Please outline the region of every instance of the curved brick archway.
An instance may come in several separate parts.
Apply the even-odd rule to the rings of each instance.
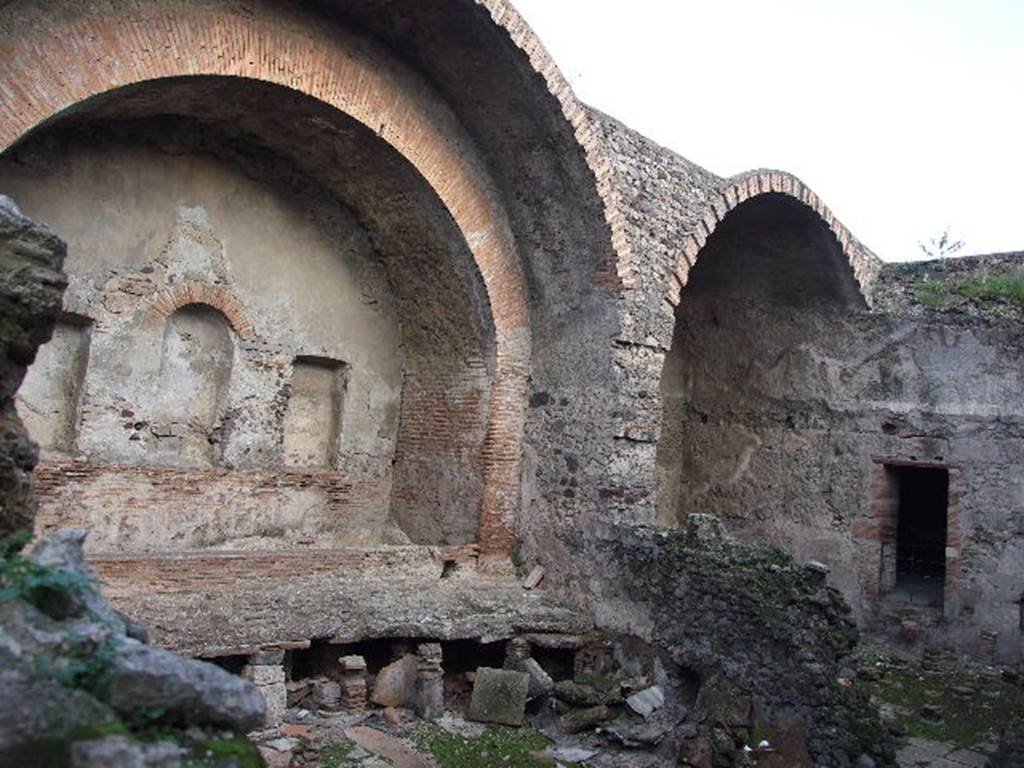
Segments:
[[[221,313],[238,336],[244,340],[253,340],[253,324],[241,302],[227,287],[190,280],[176,285],[159,295],[143,321],[149,325],[159,327],[177,310],[190,305],[205,305],[213,308]]]
[[[675,267],[669,278],[665,298],[673,306],[679,306],[691,270],[695,265],[707,240],[729,213],[745,202],[765,194],[782,194],[795,199],[815,212],[832,233],[848,263],[865,301],[869,298],[870,288],[880,268],[880,261],[849,232],[817,195],[792,174],[773,170],[758,170],[743,174],[730,180],[724,188],[712,196],[696,229],[685,240]]]
[[[514,43],[528,55],[531,66],[545,81],[548,91],[557,99],[563,115],[572,127],[575,137],[583,151],[587,165],[594,176],[597,193],[601,201],[605,222],[608,227],[615,264],[606,268],[620,287],[627,288],[632,287],[635,257],[626,228],[625,219],[618,191],[613,182],[613,168],[607,153],[607,145],[601,138],[600,129],[589,112],[577,98],[568,82],[537,36],[508,0],[475,0],[487,9],[494,22],[506,30]]]
[[[187,8],[175,13],[157,12],[146,2],[125,2],[125,12],[107,16],[55,15],[51,22],[0,41],[0,150],[6,149],[32,130],[87,99],[130,85],[167,77],[214,75],[246,78],[288,87],[333,106],[375,131],[419,172],[444,204],[471,249],[486,288],[496,335],[496,362],[491,414],[483,453],[484,499],[480,516],[480,546],[485,552],[506,553],[514,546],[519,500],[519,466],[530,356],[530,331],[524,279],[510,228],[495,187],[469,137],[428,85],[375,45],[340,28],[316,26],[284,10],[278,18],[269,7],[254,15],[208,8]]]
[[[662,399],[659,393],[667,352],[672,347],[676,310],[685,301],[686,289],[693,268],[705,254],[704,248],[712,234],[729,215],[743,204],[765,196],[781,196],[808,210],[834,240],[842,270],[848,265],[848,292],[867,299],[882,263],[846,229],[816,194],[795,176],[781,171],[759,170],[745,173],[715,185],[708,185],[702,209],[695,218],[697,222],[680,239],[674,265],[650,282],[650,288],[624,302],[620,312],[621,327],[630,329],[632,321],[646,313],[655,319],[643,326],[644,333],[619,344],[615,350],[623,376],[618,410],[628,417],[614,425],[611,453],[615,470],[608,478],[608,513],[614,518],[648,524],[655,521],[655,471],[656,451],[661,439]]]

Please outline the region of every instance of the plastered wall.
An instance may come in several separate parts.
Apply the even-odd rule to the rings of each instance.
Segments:
[[[841,283],[821,279],[832,257],[813,220],[785,222],[781,211],[766,220],[756,215],[740,215],[710,239],[682,295],[673,343],[661,383],[664,411],[657,457],[659,521],[672,526],[691,513],[712,513],[724,519],[731,531],[754,543],[779,546],[802,560],[819,560],[831,566],[830,580],[844,592],[864,626],[881,637],[895,640],[904,621],[919,625],[924,638],[1011,660],[1020,654],[1020,579],[1024,558],[1020,540],[1024,495],[1018,469],[1024,461],[1024,343],[1015,325],[952,314],[901,315],[872,312],[841,296]],[[884,542],[895,542],[895,523],[881,469],[888,463],[944,467],[950,472],[946,581],[942,604],[933,608],[906,605],[893,597],[885,578]]]
[[[252,180],[238,168],[206,155],[165,153],[143,144],[95,142],[84,136],[68,145],[44,147],[4,166],[0,182],[37,219],[49,221],[69,240],[71,281],[64,306],[75,319],[63,323],[26,380],[18,405],[44,449],[44,468],[81,459],[103,471],[64,474],[69,483],[42,496],[42,527],[63,519],[89,523],[93,550],[145,551],[210,546],[259,546],[267,540],[342,545],[404,539],[390,519],[390,490],[401,400],[403,344],[387,278],[364,230],[342,206]],[[284,467],[307,473],[305,483],[281,483],[253,494],[251,474]],[[323,414],[307,410],[318,371],[326,371],[329,394]],[[339,481],[360,486],[367,499],[351,506],[335,488]],[[119,507],[116,498],[147,500],[137,511]],[[172,481],[165,471],[197,470]]]

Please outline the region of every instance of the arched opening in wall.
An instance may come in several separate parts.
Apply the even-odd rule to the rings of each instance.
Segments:
[[[154,419],[152,433],[155,438],[155,452],[158,457],[189,466],[210,466],[219,463],[219,447],[223,418],[227,407],[235,350],[235,343],[229,322],[219,311],[207,305],[190,304],[176,310],[166,321],[162,342],[159,374],[153,411]]]
[[[831,519],[832,510],[820,484],[828,462],[839,461],[828,434],[836,401],[828,354],[842,343],[849,319],[866,308],[848,262],[830,230],[816,213],[788,195],[770,192],[746,201],[725,216],[698,255],[677,309],[672,346],[666,357],[660,385],[663,413],[656,459],[657,515],[660,525],[674,525],[691,513],[711,513],[726,520],[730,529],[758,541],[800,549],[800,525],[813,527]]]
[[[437,193],[411,164],[374,132],[326,103],[283,87],[239,77],[165,78],[124,87],[82,103],[33,132],[0,158],[0,184],[30,216],[47,223],[69,243],[67,309],[95,318],[83,382],[76,448],[89,471],[71,471],[66,459],[55,455],[41,464],[41,530],[72,524],[90,528],[89,552],[106,554],[231,549],[374,547],[395,544],[467,545],[476,541],[486,494],[488,438],[498,339],[487,289],[470,245]],[[54,367],[65,372],[78,364],[72,354],[56,351]]]

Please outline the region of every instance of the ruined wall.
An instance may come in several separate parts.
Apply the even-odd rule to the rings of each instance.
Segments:
[[[476,282],[469,293],[482,296],[491,336],[468,357],[457,342],[442,354],[452,381],[482,359],[491,367],[484,400],[492,402],[484,426],[467,437],[482,435],[478,472],[440,456],[430,476],[451,485],[432,498],[479,496],[477,534],[486,548],[502,555],[511,551],[519,501],[519,461],[530,352],[530,324],[519,252],[489,163],[460,121],[464,110],[482,110],[475,94],[461,100],[454,111],[434,81],[410,64],[410,45],[389,52],[387,35],[367,35],[340,4],[284,4],[266,0],[242,7],[232,2],[115,0],[88,7],[63,0],[40,3],[16,2],[0,20],[0,43],[4,62],[21,61],[29,49],[33,67],[4,67],[4,82],[30,77],[33,85],[0,104],[6,115],[2,141],[5,147],[73,105],[66,117],[74,118],[106,101],[107,116],[195,115],[279,152],[351,207],[373,235],[383,256],[404,267],[394,282],[429,282],[433,272],[442,274],[442,285],[462,282],[466,254]],[[502,51],[502,64],[515,61],[514,76],[491,81],[533,81],[523,90],[526,100],[548,92],[523,48],[530,43],[529,31],[497,1],[488,7],[452,0],[448,14],[433,5],[426,9],[446,34],[456,16],[480,32],[459,68],[443,84],[459,96],[489,58],[476,53]],[[70,69],[69,49],[82,56],[76,65],[89,76],[69,81],[47,67],[58,58]],[[435,303],[459,316],[478,314],[479,306],[464,312],[467,297],[437,293]],[[574,151],[580,150],[556,98],[552,115]],[[395,20],[401,9],[390,5],[369,7],[366,20]],[[137,100],[140,90],[174,90],[184,101]],[[510,149],[512,134],[503,126],[497,139],[517,164],[522,157]],[[430,530],[432,541],[465,537],[468,526],[462,523],[455,534]],[[216,101],[200,81],[228,81]],[[430,38],[430,31],[415,23],[401,32]],[[431,230],[445,234],[442,244],[419,237]],[[531,133],[538,129],[532,118],[521,118],[519,127]],[[463,335],[481,342],[479,328],[470,328]],[[489,88],[485,101],[507,104]],[[60,52],[41,53],[59,39]],[[461,264],[437,262],[438,252]],[[397,242],[412,249],[408,254],[392,248]],[[519,189],[532,187],[532,180],[519,180]],[[406,507],[402,514],[413,517],[420,511]],[[460,478],[470,476],[474,481],[460,488]],[[412,316],[403,329],[420,325]],[[446,67],[459,56],[443,56]],[[59,80],[70,87],[51,88]]]
[[[960,647],[1012,659],[1019,651],[1019,598],[1008,574],[1020,568],[1015,539],[1021,499],[1014,477],[1020,464],[1020,344],[1011,301],[979,314],[973,298],[989,289],[951,267],[915,279],[928,284],[895,289],[877,260],[857,242],[816,196],[791,176],[765,170],[722,180],[603,116],[595,114],[613,161],[614,179],[633,251],[640,265],[619,301],[619,331],[613,347],[617,364],[609,471],[601,478],[604,519],[672,524],[690,511],[720,513],[746,540],[785,546],[800,559],[824,559],[834,566],[829,579],[844,591],[863,626],[878,617],[876,632],[891,638],[906,620],[925,638],[941,623],[943,636]],[[889,601],[895,530],[886,464],[948,464],[950,484],[946,569],[950,575],[939,612]],[[772,200],[792,205],[748,215],[744,239],[729,227],[746,208]],[[1000,256],[971,268],[1008,275],[1017,269]],[[869,313],[864,300],[872,300],[884,311]]]
[[[92,528],[92,551],[138,551],[277,543],[372,544],[398,534],[389,518],[390,485],[397,435],[403,359],[401,335],[388,280],[365,232],[341,206],[248,178],[237,168],[204,155],[166,153],[145,145],[65,133],[60,145],[36,143],[5,163],[0,183],[39,218],[53,222],[70,242],[70,285],[64,308],[71,314],[29,377],[18,404],[45,450],[41,528],[72,522]],[[311,412],[309,387],[325,387],[323,412]],[[302,474],[269,483],[261,475],[282,467]],[[84,456],[90,468],[74,466]],[[307,374],[326,369],[320,380]]]
[[[777,550],[740,544],[726,534],[720,521],[706,515],[693,515],[676,531],[622,525],[599,547],[603,576],[597,584],[596,619],[604,628],[641,638],[664,649],[669,658],[700,681],[695,707],[701,724],[697,735],[716,765],[741,764],[738,754],[764,737],[783,752],[779,765],[854,766],[863,753],[872,756],[871,764],[892,765],[892,755],[876,711],[866,692],[843,682],[858,635],[849,609],[839,592],[827,584],[823,567],[801,565]]]
[[[692,512],[713,513],[746,541],[781,546],[800,560],[821,560],[832,568],[831,581],[845,593],[862,623],[882,637],[895,638],[903,620],[920,624],[922,636],[1007,660],[1017,659],[1021,649],[1019,572],[1024,556],[1019,541],[1024,489],[1016,479],[1024,456],[1024,399],[1020,396],[1024,344],[1016,324],[957,313],[882,314],[842,301],[801,280],[791,267],[801,261],[801,242],[824,263],[829,251],[793,232],[783,235],[761,223],[742,233],[738,225],[713,236],[692,273],[678,311],[676,333],[661,385],[666,409],[659,448],[659,519],[670,524]],[[897,528],[892,472],[885,465],[938,466],[950,471],[945,588],[936,606],[909,604],[895,597],[893,567]],[[884,271],[878,290],[892,290]]]

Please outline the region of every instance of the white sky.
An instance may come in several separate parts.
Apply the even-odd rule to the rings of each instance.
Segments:
[[[867,246],[887,261],[923,258],[916,245],[950,226],[951,236],[967,241],[963,253],[1024,250],[1024,0],[593,0],[512,0],[548,48],[580,98],[711,171],[726,176],[759,166],[790,170],[812,187]]]

